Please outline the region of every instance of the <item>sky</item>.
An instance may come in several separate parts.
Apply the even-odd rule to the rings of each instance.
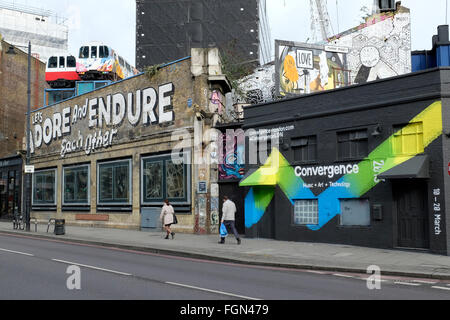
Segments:
[[[135,0],[5,0],[0,2],[14,3],[52,11],[60,16],[67,18],[66,23],[69,27],[69,52],[75,55],[83,43],[91,41],[101,41],[111,46],[131,64],[135,65],[135,23],[136,9]],[[273,40],[287,40],[299,42],[305,42],[311,35],[311,29],[309,0],[266,0],[268,16]],[[446,24],[446,0],[402,0],[402,5],[411,9],[412,31],[412,50],[430,50],[432,46],[432,36],[437,33],[437,25]],[[325,0],[327,4],[333,30],[335,34],[359,25],[363,14],[361,8],[365,6],[371,9],[374,0]]]

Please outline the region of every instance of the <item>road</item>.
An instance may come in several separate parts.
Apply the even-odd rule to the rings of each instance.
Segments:
[[[0,233],[0,300],[190,300],[238,300],[242,301],[275,300],[411,300],[433,300],[450,299],[450,281],[383,277],[380,290],[368,290],[366,280],[369,275],[348,274],[251,266],[161,255],[136,251],[72,243],[56,240],[34,238],[30,236],[9,235]],[[71,266],[79,266],[81,288],[70,290],[67,285],[74,282],[74,272]]]

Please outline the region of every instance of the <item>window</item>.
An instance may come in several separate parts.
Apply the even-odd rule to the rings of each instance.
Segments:
[[[101,58],[105,58],[109,56],[109,52],[108,47],[104,46],[100,46],[99,49],[99,57]]]
[[[172,202],[177,203],[190,203],[190,165],[188,165],[186,160],[184,163],[177,163],[172,160],[170,155],[166,155],[164,156],[160,156],[145,158],[142,159],[142,201],[144,204],[161,203],[163,200],[168,199]],[[190,155],[186,152],[185,159]]]
[[[68,56],[67,59],[67,68],[76,68],[76,58],[73,56]]]
[[[74,204],[89,205],[90,185],[90,174],[89,165],[82,165],[84,166],[68,167],[63,169],[63,188],[64,192],[63,197],[63,205],[69,205]]]
[[[423,125],[420,121],[420,123],[412,123],[408,125],[402,125],[394,126],[394,130],[393,147],[393,155],[412,155],[419,154],[424,152],[423,131]]]
[[[91,49],[91,58],[96,59],[97,57],[97,46],[92,46]]]
[[[118,161],[98,164],[98,204],[106,204],[131,205],[131,160],[126,160],[124,161]]]
[[[318,225],[318,200],[296,200],[294,207],[294,225]]]
[[[371,221],[370,214],[370,205],[369,200],[365,199],[350,199],[346,200],[340,200],[341,206],[341,226],[370,226]]]
[[[124,66],[124,61],[122,57],[120,55],[119,58],[119,62],[120,66]]]
[[[48,170],[39,171],[35,172],[33,176],[33,205],[56,206],[56,169],[52,169]]]
[[[65,68],[65,57],[59,57],[59,68]]]
[[[317,160],[317,136],[309,136],[311,137],[298,138],[292,139],[291,144],[292,148],[294,152],[294,160],[300,162],[313,162]]]
[[[50,68],[57,68],[58,64],[58,58],[56,57],[52,57],[49,59],[48,66]]]
[[[80,48],[80,53],[79,58],[85,58],[83,59],[89,58],[89,52],[90,48],[87,46],[85,46]]]
[[[359,130],[357,131],[351,131],[338,133],[338,160],[344,160],[365,158],[368,154],[368,137],[367,130]]]

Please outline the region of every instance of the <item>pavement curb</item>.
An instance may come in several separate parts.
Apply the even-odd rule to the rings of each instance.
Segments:
[[[0,234],[28,236],[29,237],[50,240],[66,241],[72,243],[90,245],[95,245],[107,248],[112,248],[137,251],[156,254],[195,259],[200,259],[220,262],[254,266],[278,268],[296,270],[315,271],[334,272],[351,273],[368,274],[366,269],[332,266],[306,265],[283,263],[253,261],[235,258],[228,258],[192,252],[172,250],[153,247],[148,247],[116,243],[65,237],[63,238],[49,234],[35,234],[24,231],[20,231],[0,230]],[[387,270],[383,270],[380,275],[389,276],[394,276],[429,279],[444,280],[450,280],[450,275],[446,275],[437,273],[424,273]]]

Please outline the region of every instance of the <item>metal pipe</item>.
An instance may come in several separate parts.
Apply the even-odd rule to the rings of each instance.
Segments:
[[[26,133],[27,141],[27,146],[26,165],[28,166],[30,163],[30,155],[31,157],[30,147],[31,113],[31,41],[29,41],[28,46],[28,77],[27,82],[28,80],[27,89],[27,115],[26,119],[27,123],[27,135]],[[30,217],[31,183],[31,177],[29,173],[25,173],[26,175],[26,189],[27,187],[26,196],[26,206],[25,213],[26,231],[30,231]]]

